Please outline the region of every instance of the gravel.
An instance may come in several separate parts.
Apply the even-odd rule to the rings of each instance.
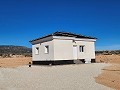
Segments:
[[[94,77],[99,76],[97,75],[101,73],[101,69],[106,66],[108,66],[108,64],[100,63],[96,63],[92,64],[85,64],[73,65],[69,65],[51,66],[33,66],[30,68],[27,66],[23,66],[15,68],[0,68],[0,90],[112,90],[111,88],[101,85],[95,82],[95,81]]]

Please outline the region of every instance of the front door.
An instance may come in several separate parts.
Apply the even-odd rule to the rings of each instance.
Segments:
[[[73,47],[73,59],[77,59],[77,46],[75,44]]]

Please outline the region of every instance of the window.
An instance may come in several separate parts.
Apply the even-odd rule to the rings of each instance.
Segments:
[[[35,50],[35,54],[39,54],[39,47],[36,47]]]
[[[45,52],[46,54],[49,53],[49,46],[45,46]]]
[[[84,46],[80,46],[80,48],[79,46],[80,52],[84,52]]]

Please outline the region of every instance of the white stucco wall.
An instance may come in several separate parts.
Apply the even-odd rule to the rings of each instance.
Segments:
[[[32,50],[33,54],[32,52],[33,56],[32,54],[33,58],[32,56],[33,60],[34,61],[45,61],[46,60],[47,61],[54,60],[54,51],[53,47],[54,49],[53,45],[54,47],[53,41],[47,41],[49,42],[45,42],[40,44],[36,44],[32,46]],[[48,45],[49,45],[49,53],[46,54],[45,51],[45,46]],[[35,53],[35,48],[38,47],[39,47],[39,53],[37,56]]]
[[[72,40],[64,40],[54,39],[54,60],[72,60],[73,58],[72,44]]]
[[[76,41],[76,43],[78,51],[78,59],[85,59],[88,63],[92,60],[90,59],[95,59],[95,51],[94,42],[78,41]],[[79,47],[80,45],[84,45],[84,52],[80,52]]]
[[[51,38],[50,40],[48,36],[48,39],[45,39],[47,40],[43,42],[43,39],[42,42],[40,41],[41,40],[34,42],[39,44],[33,44],[32,48],[33,54],[32,52],[33,56],[33,61],[44,61],[59,60],[73,60],[73,45],[76,45],[77,47],[77,59],[84,59],[89,62],[91,59],[95,59],[95,48],[94,44],[95,40],[91,39],[92,40],[88,39],[81,39],[69,37],[58,37],[54,36],[56,37],[51,37]],[[79,47],[80,45],[84,45],[85,47],[84,46],[85,51],[84,52],[80,52]],[[45,46],[48,45],[49,47],[49,52],[47,55],[45,52]],[[35,48],[38,47],[39,47],[39,53],[37,56],[35,53]],[[76,42],[73,42],[73,38],[74,40]]]
[[[60,39],[56,38],[58,39],[54,39],[54,60],[72,60],[73,58],[73,45],[76,45],[77,47],[77,59],[86,59],[88,61],[92,60],[90,59],[95,59],[95,50],[94,41],[90,41],[84,40],[86,41],[80,40],[75,40],[76,43],[73,42],[73,40],[69,39],[64,40],[63,38]],[[86,47],[84,47],[84,52],[80,52],[79,47],[80,46],[82,45]]]

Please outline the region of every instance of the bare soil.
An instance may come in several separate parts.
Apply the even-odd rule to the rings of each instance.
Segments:
[[[15,67],[23,65],[28,65],[30,61],[31,63],[32,59],[31,57],[16,57],[14,58],[0,58],[0,67]]]
[[[106,66],[103,70],[102,68],[102,73],[97,77],[95,78],[97,83],[99,83],[106,86],[110,87],[117,90],[120,90],[120,55],[98,55],[100,56],[96,56],[96,61],[99,62],[110,63],[111,65],[107,67]]]
[[[0,90],[112,90],[112,89],[103,85],[96,83],[94,78],[92,77],[95,77],[100,73],[102,68],[106,66],[108,66],[108,64],[102,63],[96,63],[92,64],[77,64],[67,65],[49,66],[42,66],[34,65],[30,68],[27,66],[26,65],[17,67],[18,68],[0,68]]]
[[[104,63],[110,63],[111,65],[102,69],[102,73],[97,77],[95,77],[96,82],[103,85],[110,87],[114,89],[120,90],[120,55],[97,55],[96,58],[97,63],[101,62]],[[24,65],[28,65],[30,61],[31,63],[32,59],[31,57],[16,57],[14,58],[0,58],[0,67],[16,67]]]

